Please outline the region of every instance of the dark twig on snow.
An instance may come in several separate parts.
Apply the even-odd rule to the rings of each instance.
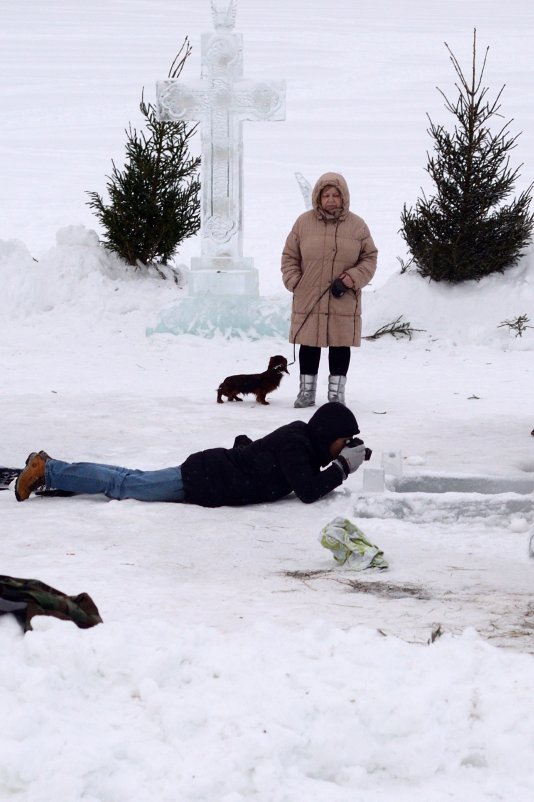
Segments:
[[[503,321],[496,327],[498,328],[507,326],[510,331],[515,331],[515,337],[521,337],[524,331],[529,328],[534,328],[533,326],[527,325],[530,320],[527,314],[521,314],[517,318]]]
[[[410,321],[401,322],[403,317],[401,314],[398,318],[391,322],[380,327],[374,334],[362,337],[366,340],[375,340],[387,334],[390,334],[397,339],[403,336],[407,336],[410,341],[414,333],[426,331],[423,329],[417,329],[412,327]]]
[[[444,634],[440,622],[439,624],[434,625],[428,642],[430,644],[434,643],[437,640]]]
[[[414,264],[414,259],[413,257],[406,261],[398,256],[396,258],[400,265],[400,274],[404,274],[410,271],[410,269]]]

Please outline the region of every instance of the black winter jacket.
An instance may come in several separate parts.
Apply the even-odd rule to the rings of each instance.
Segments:
[[[213,448],[190,455],[181,466],[186,502],[208,507],[227,505],[234,506],[275,501],[293,492],[305,503],[311,503],[328,494],[344,480],[344,473],[340,467],[334,464],[322,471],[332,460],[329,451],[330,444],[340,437],[350,438],[359,432],[356,420],[352,412],[342,404],[331,402],[319,408],[308,423],[297,421],[283,426],[262,438],[242,446],[238,444],[231,449]]]

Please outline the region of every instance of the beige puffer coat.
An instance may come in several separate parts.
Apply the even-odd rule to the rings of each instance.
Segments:
[[[361,342],[361,288],[367,285],[375,273],[377,261],[377,250],[364,220],[349,211],[350,197],[346,180],[339,173],[326,173],[317,180],[312,195],[313,209],[299,216],[286,241],[282,256],[282,276],[285,287],[293,293],[293,306],[289,340],[300,344],[323,347],[332,346],[359,346]],[[320,208],[321,191],[327,186],[335,186],[343,198],[343,210],[336,220]],[[348,289],[341,298],[335,298],[330,291],[331,283],[344,271],[354,280],[354,290]]]

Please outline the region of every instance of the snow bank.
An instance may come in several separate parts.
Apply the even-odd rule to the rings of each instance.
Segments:
[[[415,341],[424,342],[439,340],[459,346],[466,344],[492,346],[500,349],[534,350],[534,252],[530,251],[522,259],[518,266],[506,270],[504,274],[495,273],[477,282],[471,281],[456,285],[428,281],[415,272],[393,275],[380,289],[364,291],[363,334],[372,335],[379,327],[394,320],[402,314],[404,321],[409,321],[414,329],[424,329],[424,333],[414,335]],[[529,327],[520,337],[506,326],[500,327],[504,320],[513,320],[524,314],[530,317]]]
[[[234,300],[214,299],[207,311],[200,308],[171,280],[164,280],[127,266],[101,245],[95,232],[82,226],[67,226],[57,232],[55,245],[37,263],[23,243],[16,241],[0,241],[0,274],[3,290],[0,300],[0,312],[4,320],[27,317],[60,309],[68,313],[70,307],[76,319],[87,318],[87,325],[95,326],[95,322],[136,312],[141,314],[148,335],[163,333],[180,334],[187,333],[209,338],[216,336],[248,336],[252,341],[265,336],[285,336],[289,328],[290,298],[287,293],[261,299],[245,308]],[[363,334],[368,335],[400,316],[422,332],[414,334],[414,342],[427,345],[429,341],[460,346],[467,344],[492,346],[504,350],[534,350],[534,256],[532,252],[522,259],[520,265],[501,274],[494,274],[478,282],[450,285],[426,281],[414,272],[393,275],[381,288],[363,290]],[[523,314],[532,316],[521,338],[506,326],[500,327],[504,320],[512,320]]]
[[[56,245],[48,250],[38,261],[33,258],[24,244],[17,241],[0,241],[0,278],[3,289],[0,299],[0,313],[4,319],[30,318],[34,315],[61,310],[68,315],[70,307],[73,317],[86,319],[87,325],[93,326],[110,315],[118,317],[140,309],[147,316],[150,309],[169,301],[181,292],[171,280],[164,281],[127,265],[102,246],[95,231],[81,226],[70,225],[59,230],[56,235]]]
[[[0,621],[4,645],[0,663],[2,706],[5,721],[0,768],[0,796],[48,802],[52,799],[119,800],[146,802],[147,796],[160,800],[218,800],[230,802],[258,799],[273,802],[355,802],[394,798],[399,802],[449,800],[451,784],[458,799],[482,800],[481,786],[492,788],[495,797],[527,802],[534,731],[530,702],[534,693],[531,657],[490,648],[471,630],[459,638],[443,637],[431,645],[414,646],[361,627],[345,631],[325,621],[298,631],[262,623],[232,634],[180,623],[175,629],[153,618],[119,624],[112,622],[81,634],[75,627],[54,620],[34,619],[40,630],[23,638],[13,621]]]

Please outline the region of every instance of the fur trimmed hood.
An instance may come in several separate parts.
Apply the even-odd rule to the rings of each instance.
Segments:
[[[344,219],[350,209],[350,194],[347,182],[341,174],[333,172],[328,172],[320,176],[316,182],[312,192],[312,205],[316,213],[321,219],[325,218],[325,213],[320,204],[320,199],[321,193],[326,186],[334,186],[339,192],[342,198],[343,206],[342,211],[337,219]]]

